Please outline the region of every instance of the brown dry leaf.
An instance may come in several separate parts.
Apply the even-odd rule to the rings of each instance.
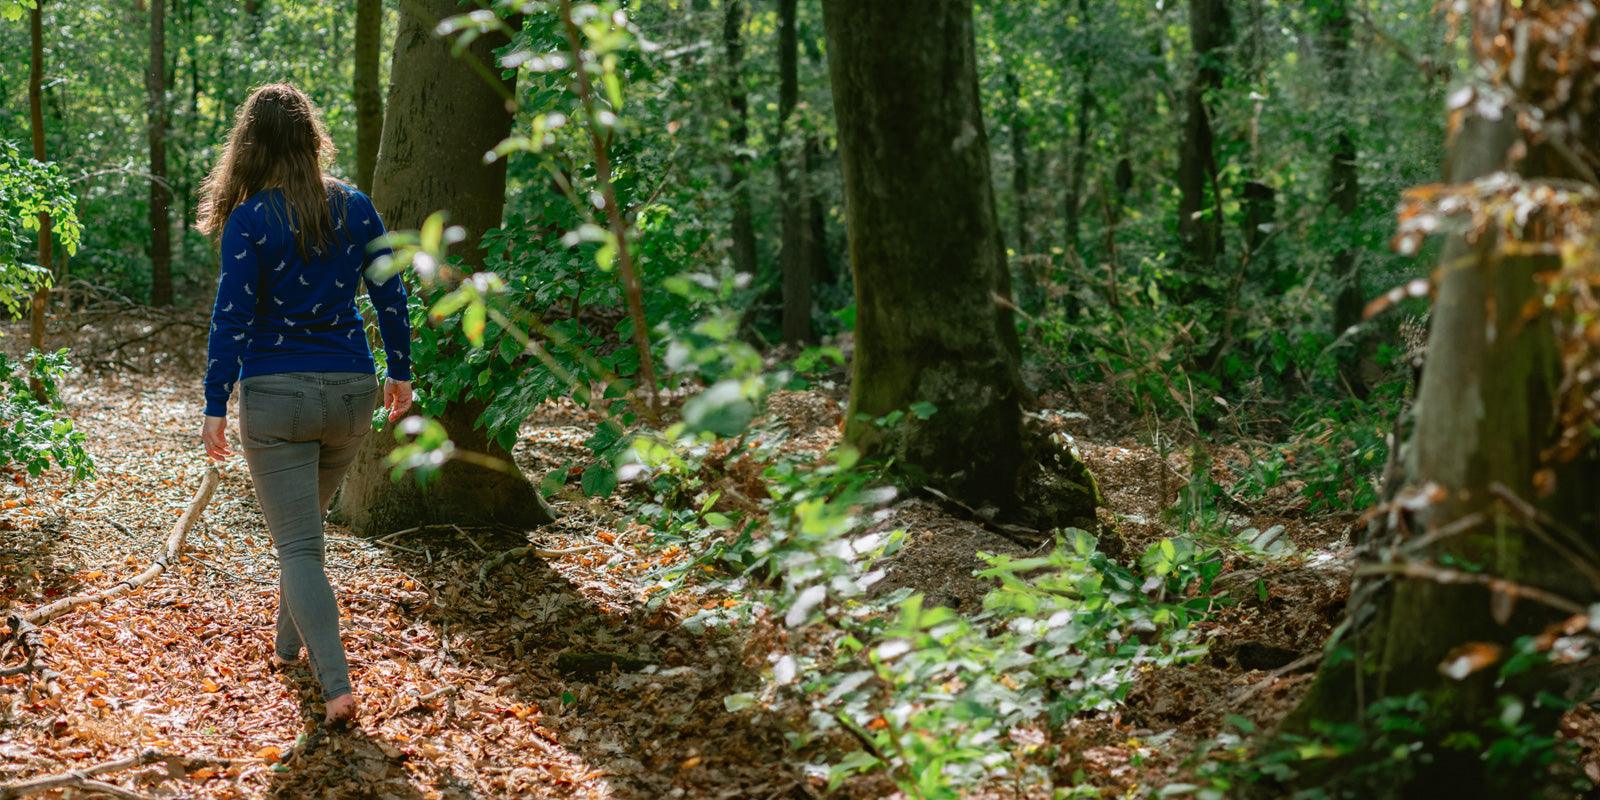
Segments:
[[[1455,680],[1462,680],[1475,673],[1498,662],[1504,649],[1498,644],[1486,642],[1469,642],[1452,649],[1438,667],[1440,673]]]

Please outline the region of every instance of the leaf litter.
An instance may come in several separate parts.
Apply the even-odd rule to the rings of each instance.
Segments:
[[[276,599],[276,564],[241,459],[232,461],[177,564],[144,588],[55,620],[40,631],[58,679],[46,685],[25,674],[0,678],[0,783],[36,778],[154,752],[188,760],[148,763],[96,777],[129,796],[396,798],[795,798],[824,796],[824,784],[805,768],[821,754],[787,747],[785,734],[804,721],[799,710],[726,702],[759,690],[773,652],[827,646],[822,637],[792,634],[759,611],[726,625],[700,625],[707,612],[738,604],[716,593],[690,589],[652,603],[649,570],[674,556],[650,546],[649,532],[626,522],[621,501],[586,498],[570,487],[553,499],[560,520],[533,533],[433,528],[370,540],[330,524],[326,552],[363,717],[353,732],[323,732],[316,683],[303,665],[276,672],[267,664]],[[205,469],[197,437],[193,344],[157,341],[123,354],[144,369],[76,374],[65,389],[66,402],[100,467],[99,479],[74,485],[57,472],[35,479],[0,472],[0,604],[20,610],[112,584],[149,566]],[[1051,771],[1077,777],[1111,797],[1181,779],[1194,745],[1221,732],[1234,709],[1266,728],[1298,701],[1348,585],[1341,520],[1309,518],[1277,505],[1240,514],[1240,526],[1286,526],[1299,554],[1262,563],[1231,558],[1218,582],[1269,587],[1267,594],[1231,605],[1202,623],[1212,647],[1203,661],[1142,676],[1124,709],[1070,719],[1056,741],[1068,744]],[[909,534],[883,585],[910,586],[960,610],[975,608],[990,584],[971,575],[978,551],[1018,553],[1018,544],[923,499],[898,503],[891,522]],[[1107,493],[1111,514],[1133,555],[1164,532],[1161,516],[1188,467],[1182,454],[1161,454],[1104,424],[1098,420],[1077,443]],[[592,418],[572,403],[550,403],[529,420],[514,454],[528,475],[582,467]],[[837,441],[842,389],[783,394],[769,411],[790,426],[797,446],[821,453]],[[1568,716],[1564,733],[1585,744],[1585,765],[1599,775],[1600,717],[1581,711]],[[879,775],[846,782],[845,796],[881,797],[894,791]],[[496,556],[531,544],[559,556],[508,558],[484,573]],[[1039,787],[996,786],[985,797],[1044,797]]]

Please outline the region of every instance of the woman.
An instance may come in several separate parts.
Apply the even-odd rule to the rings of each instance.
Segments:
[[[334,151],[316,107],[294,86],[275,84],[257,89],[239,110],[223,154],[202,187],[198,228],[220,241],[221,271],[210,330],[202,438],[207,455],[218,460],[232,455],[225,437],[227,405],[236,381],[241,387],[239,435],[254,487],[280,562],[280,592],[273,663],[280,667],[296,660],[303,644],[322,688],[328,725],[353,721],[357,709],[338,628],[338,608],[323,567],[323,514],[369,427],[378,396],[374,362],[355,302],[358,283],[366,281],[387,355],[382,401],[392,422],[411,407],[409,324],[404,286],[398,275],[376,284],[367,279],[367,267],[389,251],[373,244],[385,228],[365,194],[322,174]]]

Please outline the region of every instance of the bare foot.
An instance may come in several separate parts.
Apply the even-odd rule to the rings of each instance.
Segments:
[[[356,700],[353,693],[347,693],[326,702],[326,713],[324,724],[331,727],[344,727],[354,722],[357,716]]]

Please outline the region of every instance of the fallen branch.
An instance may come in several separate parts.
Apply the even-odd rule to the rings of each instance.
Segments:
[[[67,787],[73,787],[125,798],[143,798],[144,796],[122,787],[96,780],[93,776],[159,763],[166,764],[170,776],[177,777],[178,772],[192,766],[205,765],[228,766],[235,762],[228,759],[183,756],[163,753],[153,750],[146,750],[135,755],[82,768],[0,785],[0,800],[12,800]]]
[[[213,466],[208,468],[200,486],[168,536],[164,552],[144,571],[132,577],[120,581],[100,591],[73,595],[35,609],[22,616],[22,620],[33,625],[42,625],[57,617],[88,604],[101,603],[146,585],[177,560],[191,529],[210,499],[220,480],[220,472]]]

